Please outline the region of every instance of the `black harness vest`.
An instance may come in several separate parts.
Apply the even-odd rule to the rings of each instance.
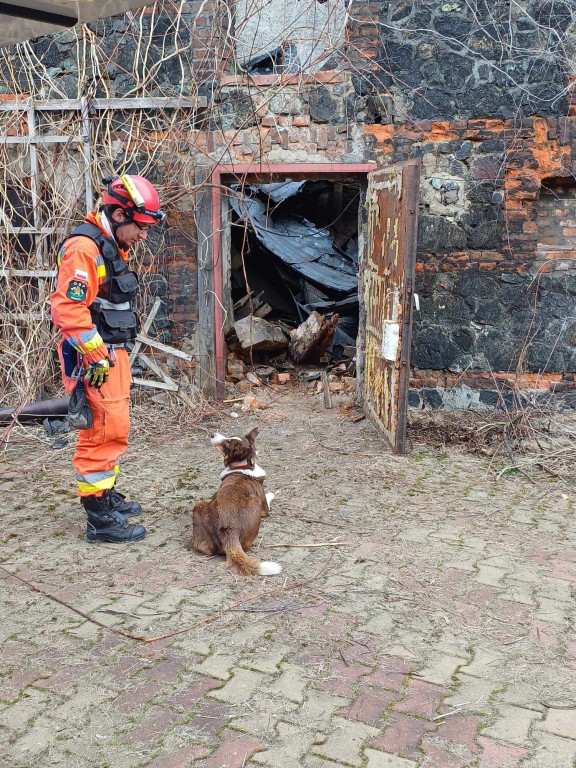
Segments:
[[[139,326],[137,317],[133,310],[133,302],[138,292],[138,280],[136,274],[128,269],[126,262],[120,255],[117,245],[114,239],[103,234],[99,227],[86,221],[75,227],[64,242],[72,237],[81,236],[88,237],[96,243],[105,263],[106,275],[105,281],[100,285],[96,299],[89,309],[94,323],[105,344],[123,344],[135,338],[138,332]]]

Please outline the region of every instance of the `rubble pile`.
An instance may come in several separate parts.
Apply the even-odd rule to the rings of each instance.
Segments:
[[[286,181],[273,184],[233,186],[230,201],[233,213],[231,256],[231,280],[234,320],[226,339],[230,353],[227,363],[227,379],[240,392],[253,396],[254,389],[267,385],[272,387],[299,386],[310,392],[354,392],[355,360],[358,325],[358,186],[354,183]]]

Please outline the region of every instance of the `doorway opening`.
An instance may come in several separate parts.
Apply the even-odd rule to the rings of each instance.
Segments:
[[[322,390],[327,381],[315,384],[327,370],[331,392],[353,390],[359,317],[358,284],[359,260],[359,206],[362,193],[359,178],[347,179],[309,179],[297,181],[287,178],[265,183],[230,184],[228,200],[229,237],[225,239],[222,256],[229,284],[223,286],[227,312],[226,343],[233,356],[227,372],[234,380],[244,375],[242,366],[250,366],[264,382],[296,378]]]

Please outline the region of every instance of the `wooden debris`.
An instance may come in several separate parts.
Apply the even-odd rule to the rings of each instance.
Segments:
[[[332,341],[339,317],[336,313],[329,322],[315,310],[292,334],[289,349],[292,359],[297,363],[318,362]]]
[[[288,347],[288,342],[282,330],[276,325],[258,317],[249,316],[234,323],[234,329],[238,338],[242,350],[277,351]]]
[[[330,384],[328,379],[328,375],[326,371],[323,371],[321,375],[321,380],[323,389],[324,403],[325,408],[330,409],[332,408],[332,400],[330,388]]]

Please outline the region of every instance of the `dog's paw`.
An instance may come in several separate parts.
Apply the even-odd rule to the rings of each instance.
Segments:
[[[271,504],[275,497],[275,494],[272,492],[267,492],[265,495],[268,507],[269,511],[270,510]]]
[[[282,572],[282,566],[277,563],[269,561],[264,561],[260,563],[259,574],[264,576],[277,575]]]

